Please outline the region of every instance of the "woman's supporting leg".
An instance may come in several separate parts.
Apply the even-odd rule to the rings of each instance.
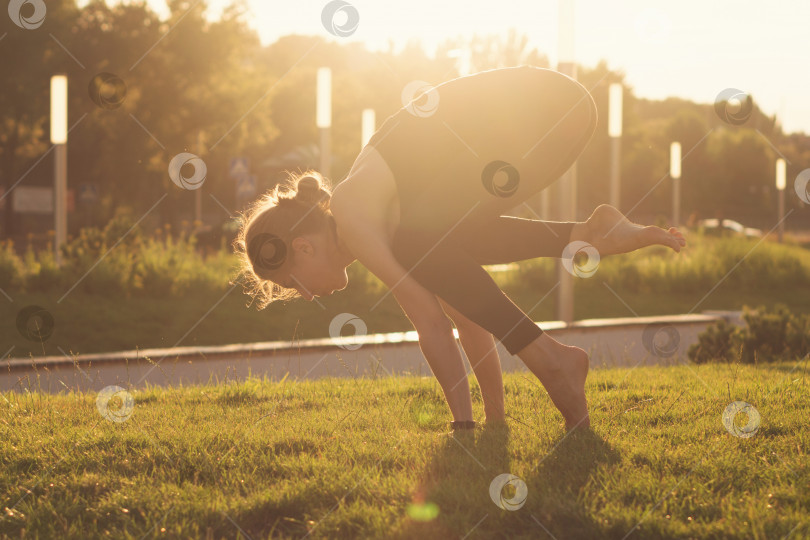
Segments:
[[[439,297],[440,303],[457,328],[460,342],[475,374],[481,390],[487,422],[493,421],[504,420],[504,395],[500,360],[493,335],[468,319]],[[466,389],[469,385],[463,385]]]
[[[500,360],[493,335],[485,330],[481,329],[473,329],[457,325],[459,336],[459,340],[472,367],[481,390],[485,414],[487,422],[503,420],[505,415],[504,406],[504,393]]]
[[[519,351],[518,355],[521,359],[544,386],[553,402],[565,419],[566,430],[590,427],[590,421],[584,388],[589,367],[589,358],[586,352],[578,347],[565,345],[544,334]]]
[[[564,345],[544,333],[517,353],[526,366],[540,379],[554,403],[564,416],[567,429],[590,426],[584,391],[584,386],[589,366],[588,355],[581,348]],[[441,298],[440,302],[458,330],[459,338],[481,388],[487,421],[501,420],[505,417],[502,375],[500,361],[492,334],[471,321]],[[463,388],[469,387],[465,378]]]
[[[456,241],[445,239],[440,241],[415,234],[407,234],[406,230],[400,229],[395,237],[393,248],[395,255],[416,280],[468,319],[497,337],[511,354],[517,354],[543,384],[555,405],[563,415],[569,429],[578,423],[587,424],[587,407],[584,394],[584,384],[588,369],[588,356],[583,349],[566,346],[552,339],[502,292],[489,274]],[[468,384],[466,371],[450,388]]]
[[[451,332],[447,332],[443,329],[436,329],[437,335],[424,334],[421,330],[419,336],[419,342],[420,348],[433,373],[442,389],[454,420],[458,421],[473,420],[472,405],[466,368],[457,343]]]

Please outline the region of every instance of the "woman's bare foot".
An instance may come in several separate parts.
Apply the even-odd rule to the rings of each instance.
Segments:
[[[589,359],[587,354],[582,348],[561,344],[545,333],[517,353],[519,357],[540,380],[555,405],[564,417],[567,431],[579,427],[590,427],[590,422],[584,388],[589,366]]]
[[[659,244],[670,247],[678,253],[686,243],[682,233],[676,228],[672,227],[667,230],[653,225],[645,226],[632,223],[617,209],[607,204],[602,204],[595,209],[589,219],[575,233],[583,238],[573,238],[574,234],[572,230],[572,239],[582,239],[595,247],[601,257],[614,254],[627,253],[646,246]]]

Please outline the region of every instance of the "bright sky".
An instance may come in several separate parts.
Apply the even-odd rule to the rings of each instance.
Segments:
[[[578,63],[591,67],[604,58],[611,69],[622,69],[637,96],[655,99],[676,96],[711,104],[723,89],[736,88],[751,94],[766,114],[778,114],[787,132],[802,131],[810,134],[810,77],[807,33],[810,20],[810,2],[803,0],[680,0],[676,2],[629,0],[610,2],[603,0],[575,0],[574,54]],[[389,37],[398,51],[410,37],[422,40],[426,53],[432,57],[436,46],[447,37],[497,33],[505,35],[510,26],[528,37],[531,46],[548,55],[554,67],[558,57],[558,0],[348,0],[360,16],[356,32],[342,39],[327,32],[321,22],[321,12],[328,0],[245,0],[251,11],[246,17],[265,45],[288,33],[317,34],[335,41],[362,41],[372,50],[387,49]],[[229,0],[209,0],[209,16],[217,17]],[[164,0],[147,0],[160,15],[168,13]]]

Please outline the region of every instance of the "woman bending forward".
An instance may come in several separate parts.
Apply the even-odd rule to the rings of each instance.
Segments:
[[[685,241],[679,230],[633,224],[613,206],[599,205],[586,222],[556,222],[525,219],[502,215],[553,183],[572,165],[595,131],[597,116],[594,100],[581,84],[558,72],[526,65],[486,71],[454,79],[432,88],[388,118],[360,152],[346,179],[333,190],[315,170],[297,175],[286,192],[272,191],[251,205],[235,244],[264,307],[277,298],[326,296],[347,286],[346,266],[357,260],[386,284],[418,332],[420,348],[442,388],[454,419],[453,427],[474,427],[467,373],[452,330],[454,325],[481,388],[487,422],[504,420],[504,402],[500,363],[494,340],[498,339],[509,353],[517,355],[539,379],[564,418],[567,430],[590,425],[584,386],[590,363],[585,350],[560,343],[546,334],[502,292],[482,265],[507,263],[538,257],[571,257],[565,247],[575,241],[587,242],[603,257],[661,243],[679,252]]]

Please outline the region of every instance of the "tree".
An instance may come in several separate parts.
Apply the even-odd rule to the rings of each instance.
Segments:
[[[15,232],[13,205],[15,187],[21,185],[32,185],[35,181],[32,172],[41,163],[50,146],[49,135],[49,108],[50,78],[57,70],[70,72],[72,66],[63,66],[61,60],[66,54],[58,43],[59,37],[67,34],[67,29],[73,26],[79,13],[74,1],[49,2],[45,19],[39,27],[30,29],[21,28],[13,24],[10,17],[2,17],[2,32],[5,37],[0,48],[0,60],[4,67],[3,82],[0,86],[0,109],[4,111],[3,118],[0,122],[0,174],[4,191],[2,196],[5,209],[3,226],[4,234],[10,236]]]

